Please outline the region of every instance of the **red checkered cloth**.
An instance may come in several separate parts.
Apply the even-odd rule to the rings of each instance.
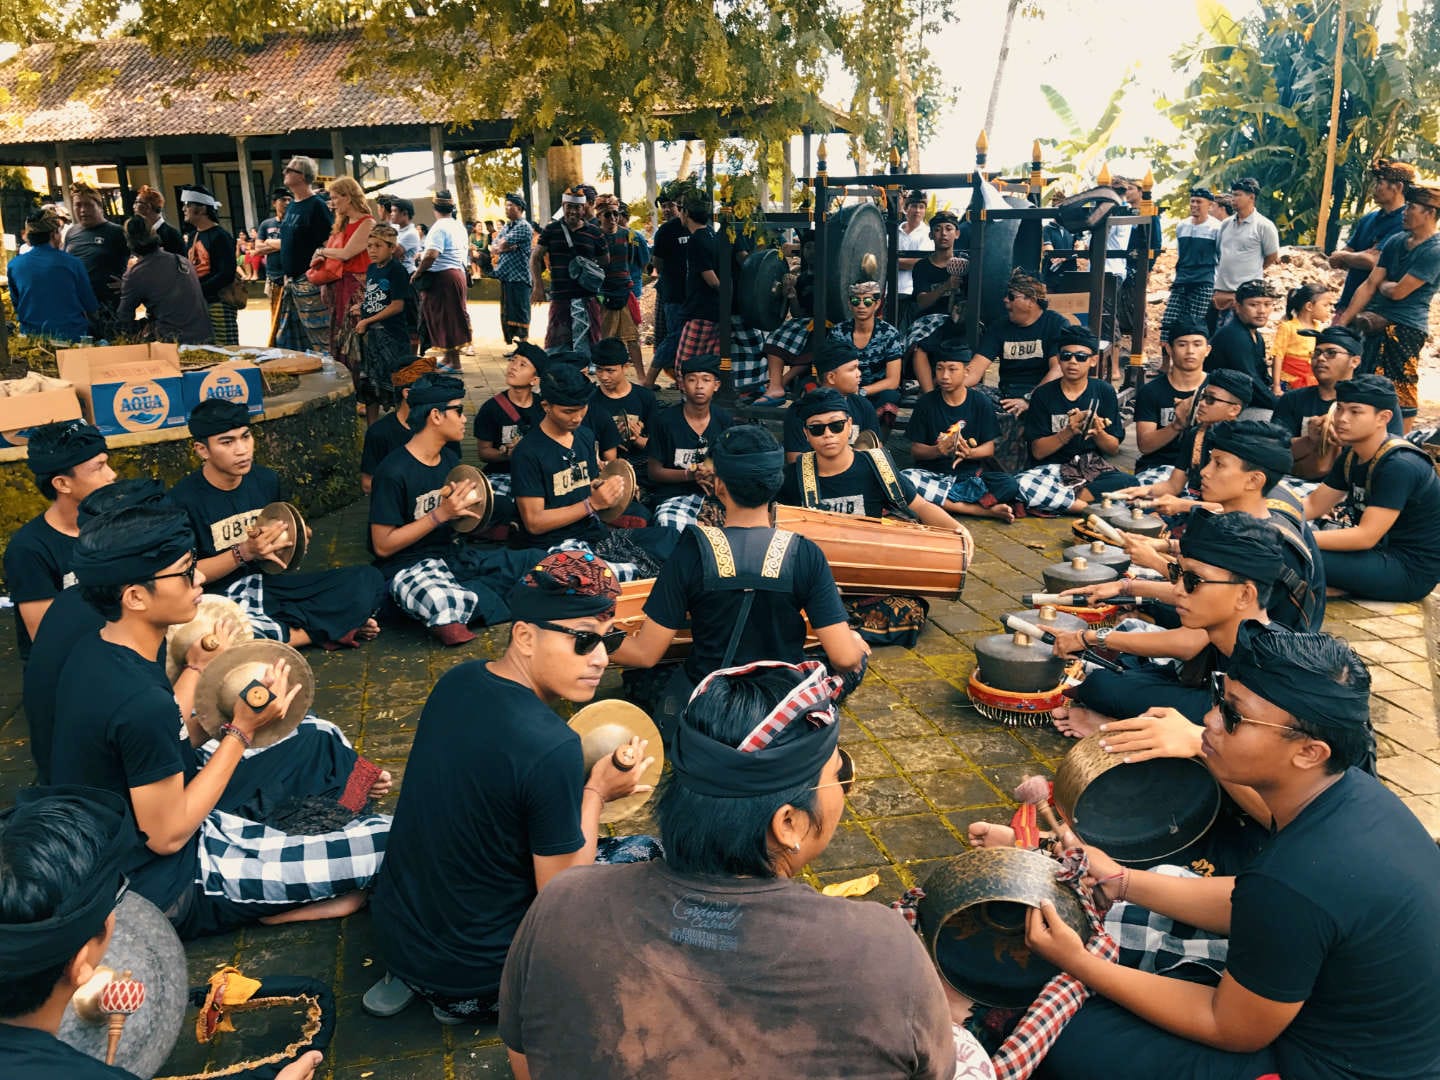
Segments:
[[[682,328],[675,355],[675,368],[677,372],[684,361],[692,357],[719,353],[718,322],[701,319],[692,318],[687,320]]]
[[[834,703],[840,694],[843,681],[840,677],[828,675],[825,665],[819,661],[805,661],[797,665],[776,661],[759,661],[751,664],[718,670],[706,676],[696,687],[691,696],[692,701],[706,690],[716,677],[744,676],[767,668],[783,669],[803,673],[805,677],[735,748],[741,752],[753,752],[764,749],[795,719],[803,715],[816,728],[836,723],[838,717]]]

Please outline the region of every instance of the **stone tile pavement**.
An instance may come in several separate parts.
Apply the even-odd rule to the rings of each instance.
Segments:
[[[830,848],[805,873],[815,887],[878,872],[880,884],[866,899],[887,902],[964,847],[965,828],[973,819],[1007,819],[1012,807],[1009,793],[1026,774],[1052,772],[1068,745],[1053,729],[1003,728],[981,718],[968,705],[963,688],[973,665],[972,642],[999,629],[997,616],[1020,607],[1019,596],[1040,586],[1040,573],[1071,542],[1068,521],[1029,518],[1006,527],[985,520],[972,525],[978,551],[961,601],[933,603],[931,623],[913,649],[877,649],[866,684],[847,702],[844,744],[856,759],[858,782]],[[248,974],[305,974],[332,984],[339,1004],[337,1030],[322,1075],[337,1078],[467,1078],[511,1075],[493,1025],[444,1029],[418,1004],[390,1021],[366,1017],[358,997],[382,972],[367,910],[340,922],[250,930],[193,943],[188,952],[191,983],[202,983],[219,964],[234,963]],[[1433,636],[1423,606],[1340,601],[1330,604],[1326,628],[1348,637],[1373,667],[1381,775],[1440,837],[1440,740],[1435,721]],[[389,627],[374,646],[341,654],[309,653],[319,683],[315,711],[343,726],[364,753],[392,771],[403,787],[406,756],[421,707],[436,678],[454,664],[499,655],[505,640],[504,628],[486,631],[471,645],[448,651],[433,645],[417,627]],[[32,777],[12,631],[7,617],[0,635],[0,805]],[[186,1029],[164,1073],[168,1075],[219,1067],[284,1042],[284,1035],[242,1018],[239,1031],[201,1050]],[[313,523],[322,558],[335,563],[363,559],[364,503]],[[498,342],[465,359],[466,379],[475,406],[502,384]],[[624,824],[629,832],[654,831],[653,822],[644,814]],[[602,696],[619,694],[619,676],[612,672],[602,686]]]

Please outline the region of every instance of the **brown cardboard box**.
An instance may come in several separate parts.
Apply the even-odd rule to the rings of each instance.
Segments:
[[[144,344],[56,350],[61,377],[73,383],[88,417],[106,436],[185,426],[187,415],[177,346],[171,343]]]
[[[74,388],[63,388],[9,396],[0,396],[0,447],[24,445],[26,440],[18,435],[18,431],[56,421],[75,419],[82,417],[81,405]]]

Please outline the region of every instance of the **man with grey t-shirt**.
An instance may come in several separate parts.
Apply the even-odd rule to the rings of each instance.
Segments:
[[[1244,177],[1232,183],[1231,194],[1234,213],[1222,222],[1217,238],[1218,260],[1215,271],[1212,309],[1207,320],[1212,335],[1222,321],[1221,314],[1234,310],[1235,291],[1242,282],[1263,278],[1264,270],[1277,260],[1279,244],[1278,232],[1274,224],[1256,209],[1256,201],[1260,191],[1259,181],[1252,177]]]

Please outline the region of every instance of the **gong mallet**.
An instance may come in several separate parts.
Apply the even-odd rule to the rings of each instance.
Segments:
[[[1146,599],[1120,595],[1093,602],[1088,593],[1056,593],[1038,592],[1022,594],[1021,602],[1031,607],[1055,606],[1071,608],[1114,606],[1143,606]]]
[[[1124,535],[1107,521],[1093,513],[1086,516],[1085,522],[1111,544],[1123,548],[1126,542]]]
[[[1035,640],[1052,646],[1057,640],[1053,633],[1015,615],[1006,618],[1006,628],[1012,631],[1023,633]],[[1081,660],[1115,673],[1120,673],[1125,670],[1118,662],[1110,660],[1095,653],[1087,647],[1082,649],[1079,654]]]

